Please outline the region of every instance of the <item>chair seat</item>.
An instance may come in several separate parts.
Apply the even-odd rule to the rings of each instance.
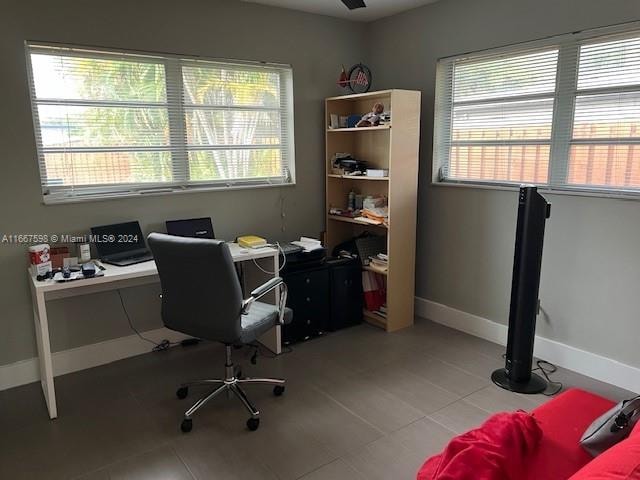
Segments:
[[[251,343],[278,323],[278,308],[274,305],[258,302],[254,302],[247,314],[243,314],[241,318],[241,332],[240,343]],[[290,308],[285,308],[284,319],[284,323],[287,324],[291,322],[293,316],[293,312]]]

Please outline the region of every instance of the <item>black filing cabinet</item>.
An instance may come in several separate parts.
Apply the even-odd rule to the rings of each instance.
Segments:
[[[363,310],[362,268],[359,260],[332,259],[327,262],[329,270],[331,309],[328,326],[328,330],[332,331],[351,326],[362,322]]]
[[[294,311],[294,317],[291,324],[283,326],[282,332],[283,342],[287,344],[301,341],[319,335],[327,330],[330,313],[329,273],[327,266],[323,265],[291,271],[283,271],[282,276],[288,288],[288,296],[287,305]]]

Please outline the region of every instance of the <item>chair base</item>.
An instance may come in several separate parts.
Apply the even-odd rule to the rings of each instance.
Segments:
[[[226,347],[225,379],[208,379],[190,382],[182,384],[176,393],[178,398],[183,399],[187,397],[189,387],[196,386],[215,386],[216,388],[206,395],[202,397],[191,406],[185,413],[181,428],[183,432],[189,432],[192,428],[192,416],[201,408],[214,398],[225,392],[232,393],[237,397],[251,415],[247,422],[247,427],[252,431],[257,429],[259,425],[260,412],[249,400],[241,386],[251,384],[270,385],[274,386],[274,395],[279,396],[284,392],[285,386],[285,380],[274,378],[240,378],[236,377],[236,371],[231,356],[231,346]]]

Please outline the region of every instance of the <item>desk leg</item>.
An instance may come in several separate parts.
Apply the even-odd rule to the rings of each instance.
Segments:
[[[40,371],[40,379],[50,418],[53,419],[57,418],[57,408],[55,394],[52,360],[48,323],[45,298],[43,293],[36,293],[32,287],[32,298],[34,314],[34,323],[36,334],[37,345]]]
[[[282,326],[278,325],[264,334],[259,339],[259,341],[273,352],[277,354],[282,354],[281,327]],[[276,252],[273,258],[273,265],[274,277],[279,277],[279,251]],[[280,291],[279,286],[275,290],[275,302],[278,302]]]

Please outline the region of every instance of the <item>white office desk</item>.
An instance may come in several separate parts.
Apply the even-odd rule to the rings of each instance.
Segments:
[[[104,291],[160,282],[155,262],[149,261],[133,265],[122,267],[107,265],[103,276],[67,282],[56,282],[52,280],[40,281],[30,274],[30,284],[32,297],[37,345],[39,360],[41,383],[50,418],[57,418],[57,413],[52,356],[47,313],[47,301],[50,300],[83,295]],[[229,244],[234,262],[240,262],[266,258],[273,258],[273,271],[278,277],[279,265],[279,253],[277,249],[269,247],[248,250],[240,248],[236,243]],[[262,343],[277,354],[281,353],[281,338],[280,327],[277,326],[260,339]]]

